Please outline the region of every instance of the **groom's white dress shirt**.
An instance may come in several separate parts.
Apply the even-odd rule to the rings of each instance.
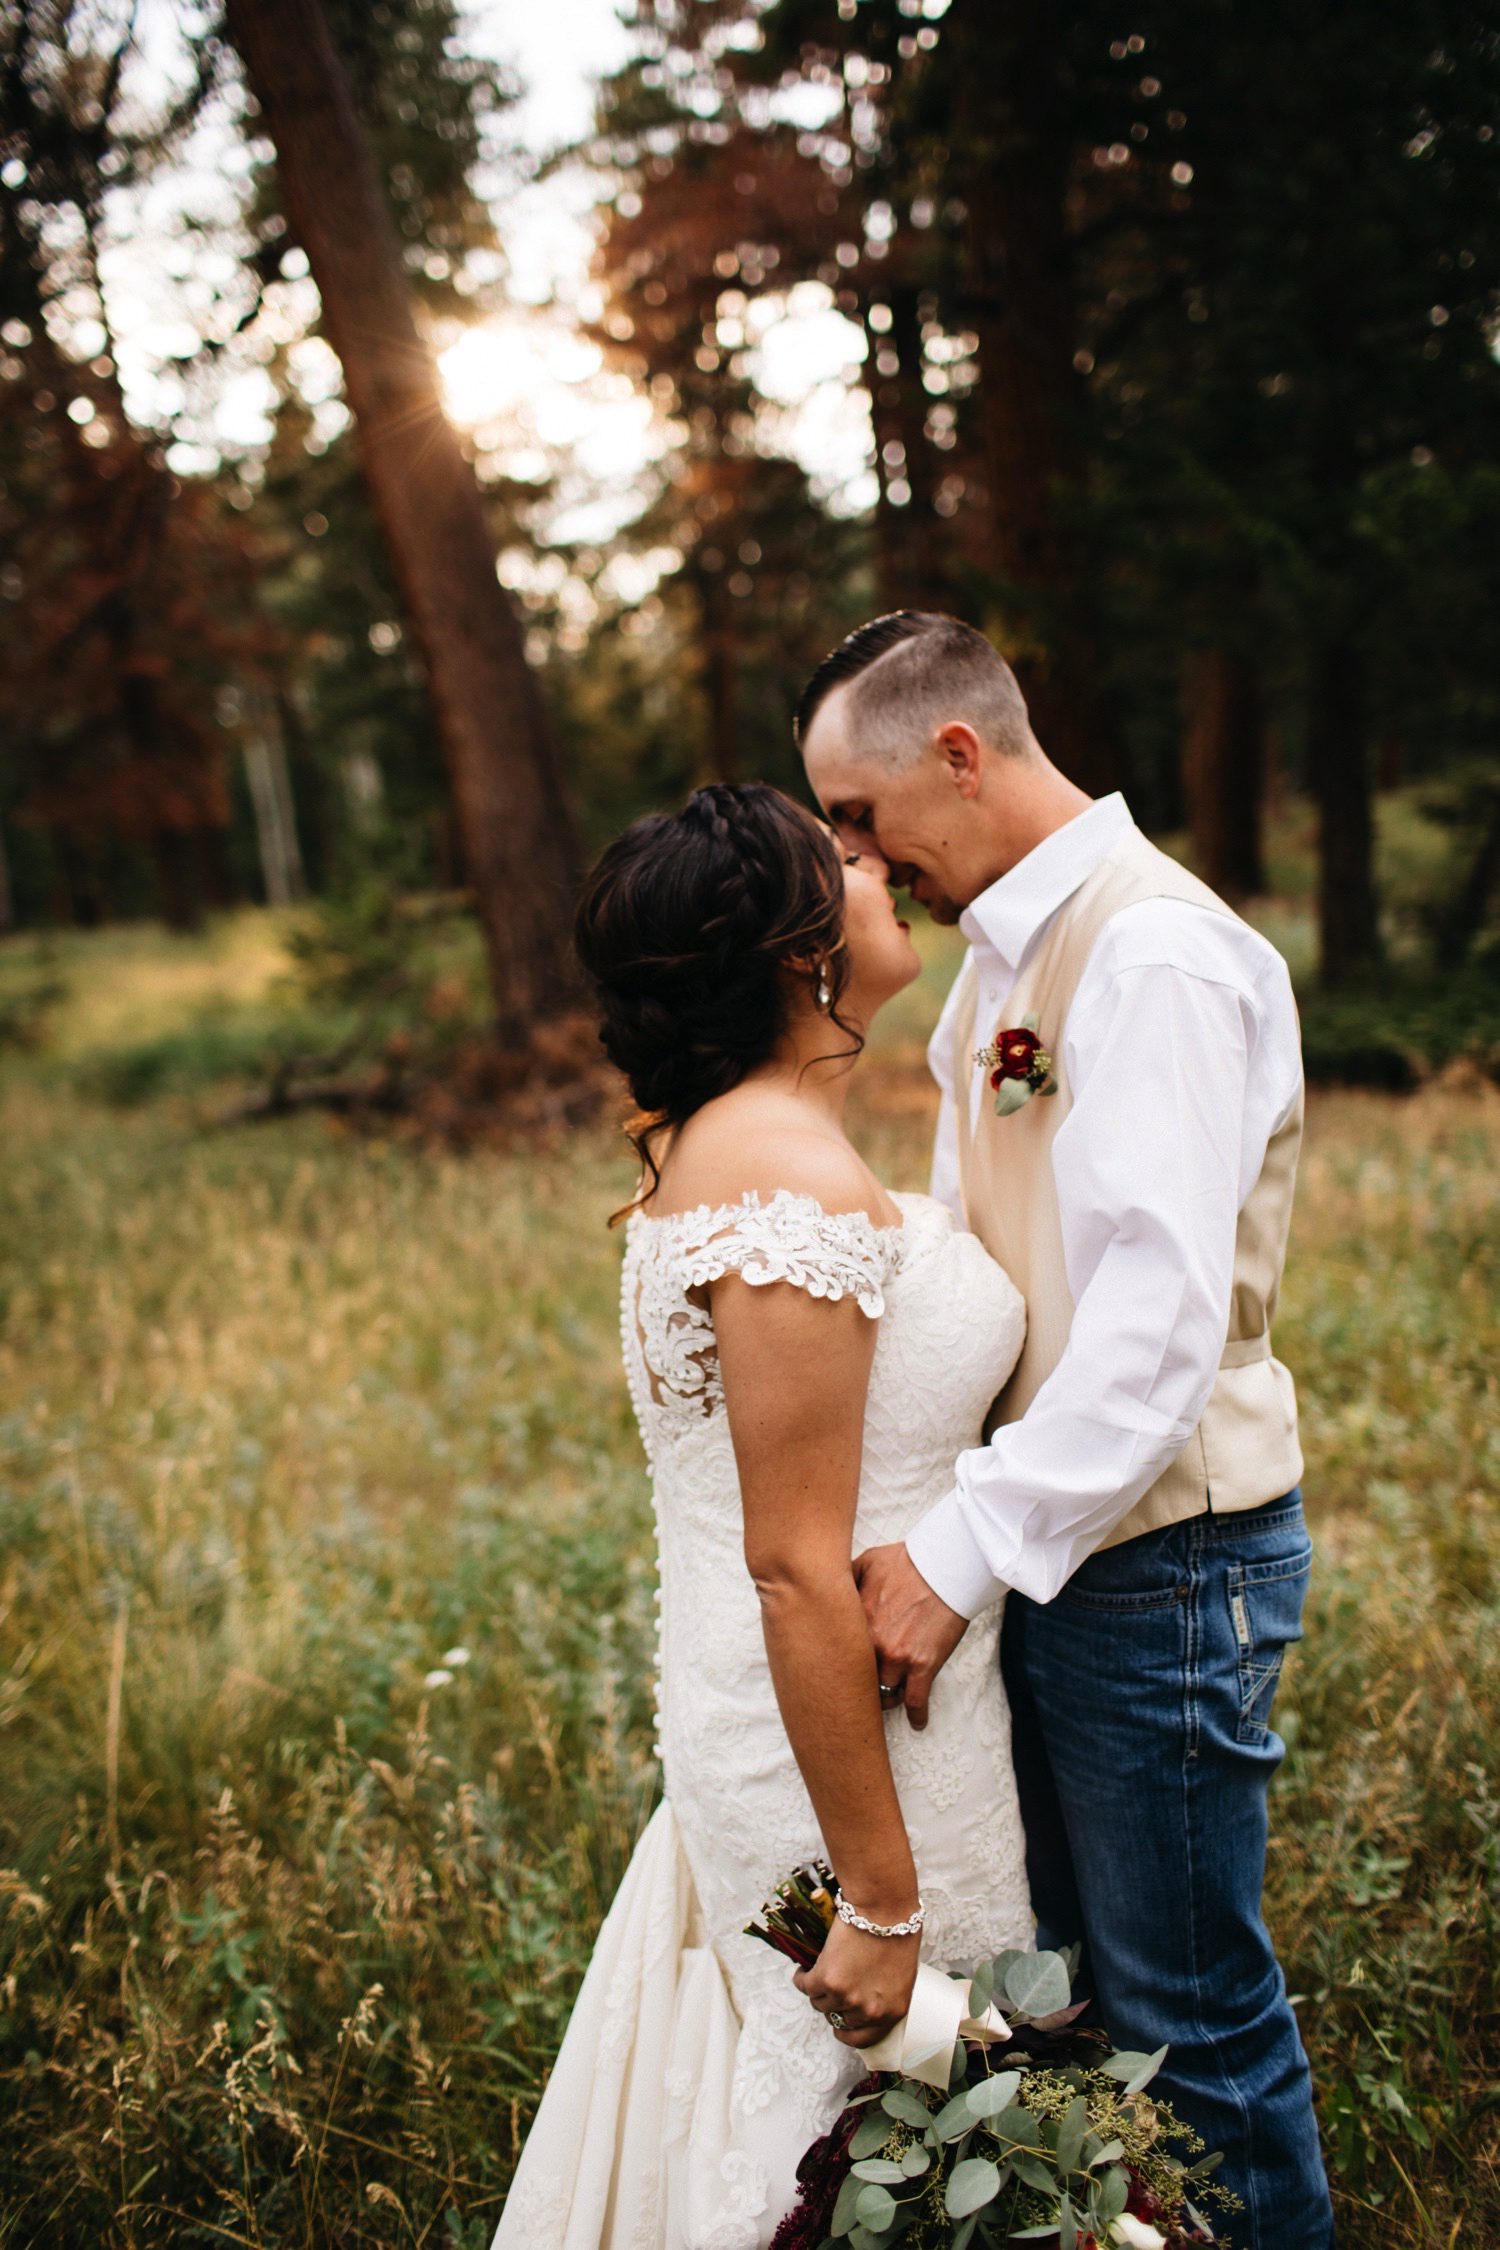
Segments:
[[[1177,899],[1155,899],[1127,906],[1104,926],[1074,994],[1059,1057],[1073,1100],[1053,1144],[1053,1167],[1073,1320],[1063,1356],[1021,1420],[999,1427],[987,1445],[959,1456],[954,1490],[931,1510],[905,1542],[915,1567],[948,1605],[970,1618],[1007,1587],[1048,1602],[1185,1446],[1208,1404],[1228,1329],[1237,1214],[1260,1174],[1270,1136],[1292,1111],[1302,1082],[1299,1027],[1286,966],[1272,946],[1241,921]],[[1006,1024],[1005,1003],[1023,966],[1058,911],[1131,825],[1122,796],[1097,801],[978,897],[959,919],[976,963],[980,1038]],[[961,1215],[956,1102],[993,1098],[979,1069],[963,1089],[953,1086],[954,998],[951,994],[928,1051],[941,1094],[931,1191]]]

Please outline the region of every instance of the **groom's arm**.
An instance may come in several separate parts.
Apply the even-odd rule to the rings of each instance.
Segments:
[[[1246,970],[1220,945],[1205,971],[1196,910],[1164,905],[1135,911],[1134,928],[1107,930],[1079,988],[1063,1050],[1075,1098],[1052,1149],[1064,1253],[1074,1315],[1063,1356],[1023,1418],[958,1460],[954,1490],[923,1519],[906,1543],[908,1560],[941,1607],[969,1618],[1007,1586],[1048,1602],[1165,1470],[1197,1428],[1214,1383],[1227,1330],[1238,1211],[1274,1126],[1286,1115],[1300,1082],[1295,1013],[1281,963],[1267,950]]]

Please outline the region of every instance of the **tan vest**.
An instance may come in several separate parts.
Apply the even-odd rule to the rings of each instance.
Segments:
[[[965,965],[956,1010],[954,1065],[961,1184],[966,1222],[1016,1282],[1026,1301],[1029,1325],[1022,1356],[992,1415],[990,1428],[1019,1420],[1061,1358],[1073,1319],[1051,1157],[1053,1139],[1072,1108],[1063,1052],[1067,1014],[1094,944],[1105,924],[1126,906],[1152,898],[1175,898],[1235,918],[1214,893],[1132,828],[1058,911],[1003,1007],[1006,1029],[1035,1015],[1042,1046],[1052,1054],[1059,1092],[999,1118],[987,1084],[980,1098],[977,1125],[971,1122],[975,1053],[1001,1027],[976,1024],[977,978],[972,959]],[[1102,1544],[1107,1547],[1192,1516],[1252,1508],[1291,1490],[1303,1474],[1293,1380],[1271,1353],[1270,1332],[1285,1258],[1303,1116],[1301,1092],[1293,1113],[1271,1137],[1261,1171],[1238,1218],[1228,1330],[1217,1378],[1202,1419],[1180,1455]]]

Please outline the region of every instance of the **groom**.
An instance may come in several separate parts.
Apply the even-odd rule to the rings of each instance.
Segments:
[[[1009,1588],[1002,1651],[1041,1944],[1082,1939],[1110,2035],[1122,2048],[1171,2050],[1158,2086],[1226,2161],[1219,2176],[1245,2203],[1227,2227],[1238,2250],[1328,2250],[1333,2226],[1301,2041],[1261,1913],[1268,1783],[1283,1749],[1268,1723],[1285,1645],[1298,1637],[1309,1564],[1293,1381],[1270,1351],[1303,1116],[1299,1029],[1285,966],[1269,944],[1139,832],[1119,795],[1093,802],[1045,757],[1013,675],[983,636],[950,617],[905,611],[867,623],[822,662],[803,696],[796,729],[810,784],[849,849],[873,851],[939,922],[959,923],[971,947],[928,1052],[942,1095],[932,1184],[1019,1284],[1028,1306],[1028,1340],[984,1448],[959,1457],[953,1487],[904,1544],[871,1550],[857,1564],[884,1682],[903,1681],[910,1723],[923,1727],[933,1680],[976,1612]]]

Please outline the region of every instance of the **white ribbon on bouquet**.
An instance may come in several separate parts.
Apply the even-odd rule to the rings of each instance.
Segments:
[[[925,1963],[919,1965],[907,2015],[874,2045],[860,2051],[860,2061],[872,2071],[894,2071],[940,2090],[948,2086],[954,2047],[960,2037],[991,2042],[1007,2040],[1012,2036],[1004,2017],[992,2004],[978,2019],[969,2013],[970,1980],[951,1977]]]

